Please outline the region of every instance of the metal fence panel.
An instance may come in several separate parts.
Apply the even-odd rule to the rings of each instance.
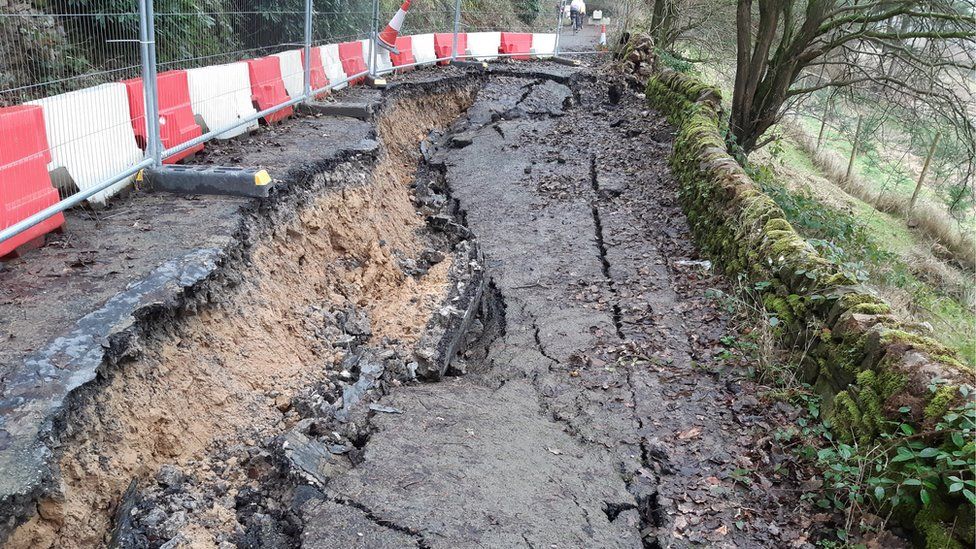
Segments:
[[[230,138],[255,129],[261,119],[271,122],[284,116],[296,104],[358,80],[414,65],[467,57],[498,58],[501,32],[529,33],[547,45],[544,54],[554,53],[559,10],[537,0],[516,0],[514,12],[499,13],[481,0],[430,0],[411,5],[399,33],[411,47],[414,64],[377,47],[375,38],[402,6],[403,0],[56,0],[40,3],[27,0],[7,0],[0,9],[0,117],[0,151],[0,206],[17,201],[16,188],[4,170],[23,158],[7,159],[1,152],[16,150],[33,158],[33,171],[41,186],[56,187],[60,203],[40,205],[28,219],[0,218],[0,242],[64,210],[86,201],[99,203],[127,184],[140,169],[179,160],[200,149],[207,140]],[[25,142],[23,129],[5,119],[38,126],[26,134],[45,137],[47,142]],[[471,34],[471,41],[458,40],[458,32]]]

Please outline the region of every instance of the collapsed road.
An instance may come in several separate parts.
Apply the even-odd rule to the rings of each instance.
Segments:
[[[726,285],[696,254],[667,164],[673,132],[660,115],[647,109],[640,94],[600,69],[535,63],[520,69],[411,75],[417,85],[364,93],[378,104],[374,136],[358,125],[357,150],[306,171],[301,183],[252,213],[231,259],[211,262],[215,275],[193,278],[193,296],[170,313],[152,317],[137,347],[119,355],[52,431],[55,473],[6,540],[11,547],[550,547],[801,546],[806,542],[802,503],[789,479],[773,477],[763,441],[773,422],[744,377],[725,370],[715,351],[728,319],[706,290]],[[314,116],[292,121],[312,137],[333,120]],[[205,161],[231,161],[248,153],[230,146]],[[314,155],[305,143],[290,156]],[[758,480],[743,481],[741,471],[755,471]]]

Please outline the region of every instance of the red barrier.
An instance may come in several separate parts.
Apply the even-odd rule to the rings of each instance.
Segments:
[[[395,66],[411,65],[417,62],[412,52],[412,41],[410,36],[401,36],[396,39],[395,46],[401,52],[398,54],[390,53],[391,62]],[[408,71],[413,69],[413,66],[406,69],[401,69],[400,72]]]
[[[59,194],[53,187],[47,169],[51,157],[47,140],[42,107],[33,105],[20,105],[0,109],[0,229],[8,227],[58,202]],[[0,256],[17,255],[20,247],[37,247],[43,244],[44,235],[63,226],[64,216],[59,213],[0,244]]]
[[[512,59],[521,60],[529,60],[532,46],[532,33],[521,33],[501,32],[501,38],[499,52],[503,54],[519,54],[510,56]]]
[[[453,41],[454,33],[435,33],[434,38],[434,43],[435,53],[438,59],[445,58],[450,58],[452,54]],[[467,47],[467,37],[465,33],[458,33],[457,38],[457,57],[462,58],[465,54]],[[448,61],[439,61],[439,64],[444,65],[448,64]]]
[[[284,85],[282,78],[279,58],[274,56],[246,60],[248,69],[252,93],[252,101],[259,112],[284,103],[290,100]],[[294,112],[293,106],[277,110],[263,118],[269,124],[286,118]]]
[[[367,71],[367,66],[364,59],[362,42],[356,41],[351,42],[343,42],[338,45],[339,56],[344,71],[348,77],[352,77],[357,74],[363,73]],[[349,85],[354,85],[364,81],[365,75],[349,80]]]
[[[191,105],[186,71],[174,70],[157,74],[157,81],[161,140],[165,148],[171,148],[202,135],[202,130],[195,120]],[[142,78],[136,78],[122,81],[126,88],[132,125],[139,146],[145,150],[147,142]],[[173,164],[203,149],[203,143],[164,159],[164,163]]]
[[[325,72],[321,51],[319,47],[311,47],[310,82],[312,91],[323,88],[329,85],[329,82]],[[305,52],[303,47],[302,54],[303,65],[305,61]],[[323,92],[319,97],[325,96],[328,92]]]

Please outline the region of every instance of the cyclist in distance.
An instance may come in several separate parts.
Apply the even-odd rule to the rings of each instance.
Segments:
[[[583,17],[586,12],[586,6],[583,0],[572,0],[570,7],[571,21],[572,19],[574,33],[575,33],[582,29],[583,21]]]

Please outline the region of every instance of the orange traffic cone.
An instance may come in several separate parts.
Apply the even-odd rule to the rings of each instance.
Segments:
[[[605,24],[601,26],[601,32],[599,40],[599,44],[601,48],[605,48],[607,45],[606,31],[606,27]]]
[[[404,0],[403,4],[382,32],[379,33],[377,43],[381,47],[395,54],[400,53],[395,43],[407,12],[409,9],[411,0]]]

